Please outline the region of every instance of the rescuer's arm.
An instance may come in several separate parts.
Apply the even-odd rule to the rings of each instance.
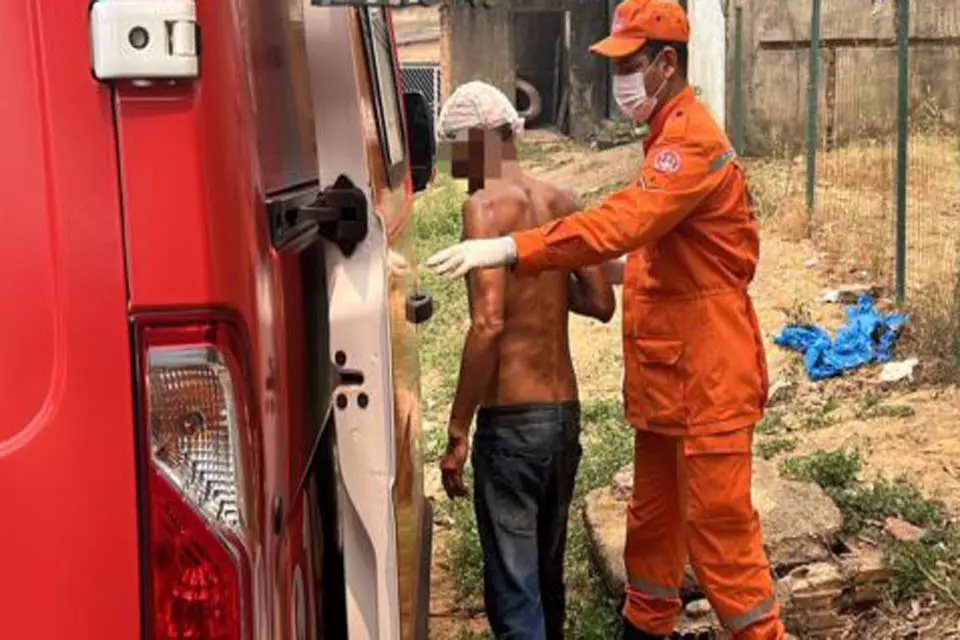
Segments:
[[[504,328],[504,300],[506,273],[503,267],[473,270],[467,275],[468,297],[471,321],[462,352],[460,371],[448,427],[448,447],[447,454],[441,464],[444,487],[451,497],[466,495],[461,473],[467,457],[469,430],[476,411],[497,372],[499,360],[499,342]],[[498,237],[499,233],[492,212],[471,199],[464,205],[463,216],[464,237],[472,239]]]
[[[655,146],[645,161],[640,182],[613,194],[595,208],[566,217],[534,229],[512,234],[515,246],[514,269],[520,274],[532,274],[551,269],[571,269],[600,264],[658,240],[694,211],[701,202],[720,185],[725,173],[717,158],[713,158],[695,141],[677,142]]]

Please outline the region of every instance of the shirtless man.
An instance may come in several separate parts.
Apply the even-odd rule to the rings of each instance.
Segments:
[[[563,566],[569,508],[581,454],[578,391],[568,343],[568,315],[570,311],[608,322],[615,311],[615,298],[598,267],[572,272],[550,271],[533,278],[516,278],[504,268],[473,271],[467,279],[471,324],[463,350],[459,380],[449,422],[448,450],[441,464],[444,488],[451,499],[467,495],[462,473],[467,458],[470,425],[477,412],[477,430],[473,442],[474,504],[484,559],[485,606],[491,628],[499,640],[541,640],[562,638],[565,614]],[[490,238],[538,226],[581,209],[574,195],[525,175],[516,160],[515,137],[523,123],[505,96],[490,85],[474,82],[461,86],[446,103],[438,121],[438,135],[450,145],[453,177],[467,178],[469,197],[462,208],[464,238]]]

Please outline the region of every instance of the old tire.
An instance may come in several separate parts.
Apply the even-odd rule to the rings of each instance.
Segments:
[[[516,83],[517,101],[518,105],[524,101],[529,105],[518,114],[527,122],[533,122],[542,114],[542,99],[539,92],[533,84],[523,79],[517,78]]]

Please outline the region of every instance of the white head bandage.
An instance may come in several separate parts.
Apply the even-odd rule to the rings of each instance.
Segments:
[[[524,122],[506,96],[499,90],[485,82],[473,81],[464,84],[457,88],[442,107],[436,127],[438,140],[452,141],[462,132],[472,129],[492,130],[509,125],[517,136],[522,133]]]

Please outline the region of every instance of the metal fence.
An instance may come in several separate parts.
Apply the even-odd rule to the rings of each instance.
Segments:
[[[899,302],[915,302],[935,292],[957,296],[960,269],[960,3],[899,0],[863,2],[812,1],[803,23],[760,33],[744,33],[744,24],[758,24],[757,11],[769,17],[780,0],[743,1],[734,7],[732,40],[733,96],[730,129],[736,147],[770,157],[782,152],[782,179],[793,183],[782,192],[795,201],[795,209],[806,214],[806,230],[829,256],[840,278],[859,279],[866,273],[891,290]],[[744,21],[744,10],[755,13]]]
[[[441,76],[439,64],[418,63],[416,64],[401,64],[401,81],[404,92],[420,92],[426,100],[427,104],[433,115],[435,122],[438,117],[441,106]]]

